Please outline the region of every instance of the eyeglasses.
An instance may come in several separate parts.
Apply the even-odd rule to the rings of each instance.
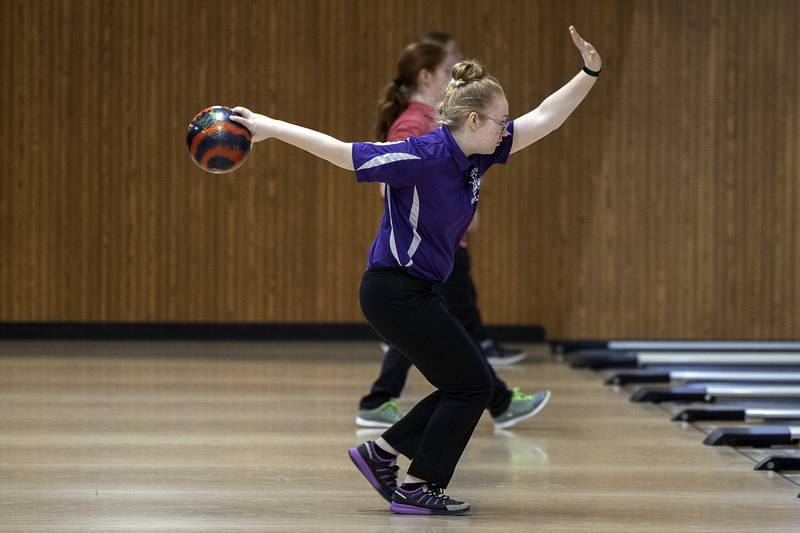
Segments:
[[[508,125],[510,121],[508,120],[498,120],[487,116],[483,117],[501,126],[502,129],[502,133],[506,133],[508,130]]]

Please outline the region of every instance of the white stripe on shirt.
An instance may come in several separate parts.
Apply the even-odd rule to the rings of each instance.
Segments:
[[[397,249],[392,218],[391,187],[387,185],[385,193],[388,207],[390,228],[389,243],[391,252],[398,264],[407,267],[413,265],[413,257],[421,242],[421,237],[417,231],[418,226],[419,208],[420,203],[417,188],[413,188],[413,197],[412,206],[409,215],[409,221],[412,227],[413,237],[407,253],[409,260],[405,265],[401,261]]]
[[[418,247],[421,242],[421,238],[417,231],[419,212],[419,198],[416,185],[413,190],[413,201],[409,216],[409,221],[412,225],[413,237],[411,244],[408,250],[409,262],[406,266],[411,266],[413,262],[412,258]]]
[[[421,158],[412,154],[397,152],[399,153],[387,153],[372,158],[361,165],[357,170],[358,171],[371,168],[398,161],[413,159],[419,159]]]

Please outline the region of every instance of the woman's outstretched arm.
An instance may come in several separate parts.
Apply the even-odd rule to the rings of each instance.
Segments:
[[[238,115],[231,115],[230,119],[248,128],[253,136],[253,142],[258,142],[270,138],[275,138],[297,147],[347,170],[354,170],[352,158],[352,143],[346,143],[326,134],[300,126],[270,118],[264,115],[255,113],[244,107],[239,106],[232,109]]]

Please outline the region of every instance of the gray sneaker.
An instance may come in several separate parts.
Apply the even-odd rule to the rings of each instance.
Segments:
[[[511,402],[505,412],[494,418],[494,424],[496,429],[504,429],[512,426],[523,420],[535,415],[543,409],[549,401],[551,394],[549,390],[539,391],[531,395],[526,395],[520,392],[519,388],[515,387],[512,392]]]
[[[444,494],[443,490],[432,483],[427,483],[413,490],[405,489],[401,486],[397,487],[392,496],[390,507],[391,511],[398,514],[427,515],[460,515],[471,511],[468,503],[456,500]]]
[[[484,356],[490,364],[494,367],[514,364],[526,358],[527,354],[524,350],[516,349],[509,349],[500,345],[492,339],[487,339],[479,344]]]
[[[400,420],[404,415],[398,408],[395,400],[391,400],[374,409],[360,409],[355,420],[356,425],[363,427],[369,427],[386,428],[390,427]]]

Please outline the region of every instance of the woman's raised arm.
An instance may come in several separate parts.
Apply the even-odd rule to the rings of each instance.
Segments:
[[[514,136],[511,153],[518,151],[530,145],[558,128],[584,99],[592,88],[602,67],[602,61],[598,53],[592,45],[584,40],[577,32],[574,26],[570,26],[569,30],[574,43],[582,55],[585,67],[571,80],[557,91],[549,96],[536,108],[524,115],[514,120]]]

